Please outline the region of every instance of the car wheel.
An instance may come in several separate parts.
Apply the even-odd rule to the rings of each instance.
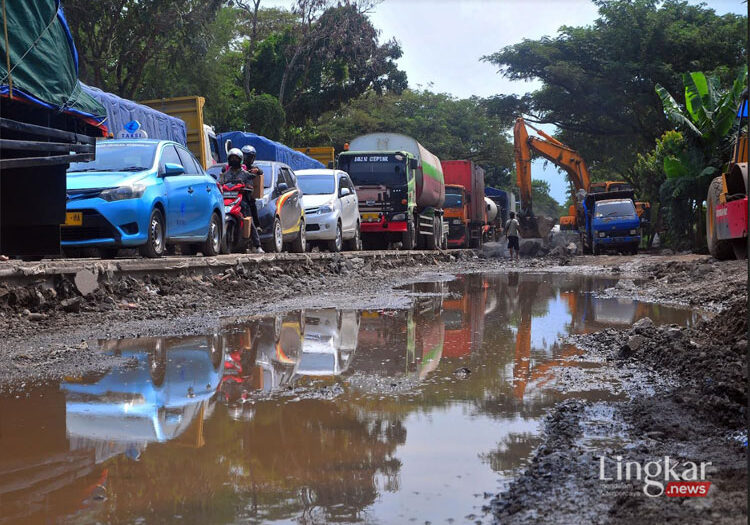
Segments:
[[[306,229],[304,220],[301,220],[299,230],[297,236],[293,242],[292,241],[291,251],[295,253],[304,253],[306,249]]]
[[[355,233],[353,238],[347,241],[347,249],[351,251],[362,251],[362,244],[360,230],[360,226],[358,222],[355,229]]]
[[[212,215],[208,233],[208,237],[201,250],[204,256],[215,256],[219,254],[221,250],[222,242],[221,240],[222,234],[221,220],[217,213],[213,213]]]
[[[147,243],[141,247],[140,251],[143,256],[151,258],[161,257],[165,251],[165,231],[163,215],[159,209],[154,208],[151,213],[148,225],[148,236]]]
[[[276,253],[280,253],[283,249],[283,233],[280,220],[278,217],[275,217],[273,222],[272,229],[272,240],[267,251],[271,251]]]
[[[341,252],[343,245],[343,236],[341,227],[341,223],[339,222],[336,227],[336,234],[334,239],[328,242],[328,247],[329,251],[334,252]]]
[[[158,387],[163,384],[166,375],[167,355],[162,340],[158,340],[149,354],[149,372],[153,385]]]

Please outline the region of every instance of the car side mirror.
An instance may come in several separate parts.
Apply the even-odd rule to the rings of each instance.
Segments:
[[[343,197],[351,195],[351,191],[349,188],[345,187],[341,188],[340,189],[340,196]]]
[[[288,186],[287,183],[283,182],[277,184],[277,191],[279,194],[283,194],[284,193],[288,190]]]
[[[164,168],[164,176],[175,176],[184,174],[185,170],[183,166],[178,164],[172,163],[165,163]]]

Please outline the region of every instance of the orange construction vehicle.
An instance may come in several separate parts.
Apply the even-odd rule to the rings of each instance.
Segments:
[[[517,183],[520,189],[521,210],[519,220],[521,227],[521,234],[525,237],[545,237],[549,230],[545,225],[540,224],[541,217],[534,217],[532,208],[531,187],[531,155],[532,151],[552,162],[566,171],[577,192],[582,189],[588,193],[590,189],[590,179],[587,167],[580,154],[543,131],[525,122],[520,116],[516,121],[514,128],[514,148],[517,176]],[[577,229],[576,212],[575,206],[571,206],[568,215],[560,218],[560,228],[570,230]],[[528,135],[527,126],[537,132],[540,137]],[[574,193],[573,200],[577,199]]]

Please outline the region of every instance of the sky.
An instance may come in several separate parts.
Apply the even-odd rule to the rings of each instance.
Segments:
[[[383,0],[371,14],[373,25],[381,31],[381,42],[395,37],[401,44],[403,55],[398,62],[400,68],[407,73],[410,87],[428,88],[433,91],[449,93],[462,99],[474,95],[485,97],[498,94],[522,94],[532,91],[540,85],[536,82],[510,81],[499,75],[494,65],[480,61],[481,57],[524,39],[537,39],[543,36],[554,36],[561,25],[579,26],[591,24],[597,16],[596,6],[588,0]],[[566,178],[553,167],[538,159],[532,166],[532,178],[550,182],[552,196],[561,203],[565,201],[567,185]],[[719,15],[728,12],[747,13],[747,5],[741,0],[711,0],[707,2]],[[290,0],[262,0],[261,7],[289,7],[294,3]],[[698,0],[690,0],[690,4],[699,4]]]

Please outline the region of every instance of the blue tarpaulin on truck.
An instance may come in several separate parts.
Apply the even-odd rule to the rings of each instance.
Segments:
[[[185,122],[178,118],[163,113],[152,108],[81,83],[83,91],[101,104],[106,109],[107,119],[105,123],[109,130],[117,138],[119,132],[125,129],[125,124],[134,120],[139,122],[142,129],[146,131],[149,138],[163,140],[171,140],[187,146],[187,134]]]
[[[273,141],[265,137],[252,133],[235,131],[223,133],[217,136],[219,144],[223,145],[226,140],[231,140],[233,147],[241,148],[246,145],[250,145],[255,147],[257,153],[256,160],[273,161],[282,162],[288,165],[294,170],[325,168],[323,164],[312,158],[283,144]],[[220,148],[221,162],[226,162],[226,154],[222,147]]]
[[[492,187],[486,186],[485,189],[485,196],[490,197],[507,197],[507,192],[503,190]]]

